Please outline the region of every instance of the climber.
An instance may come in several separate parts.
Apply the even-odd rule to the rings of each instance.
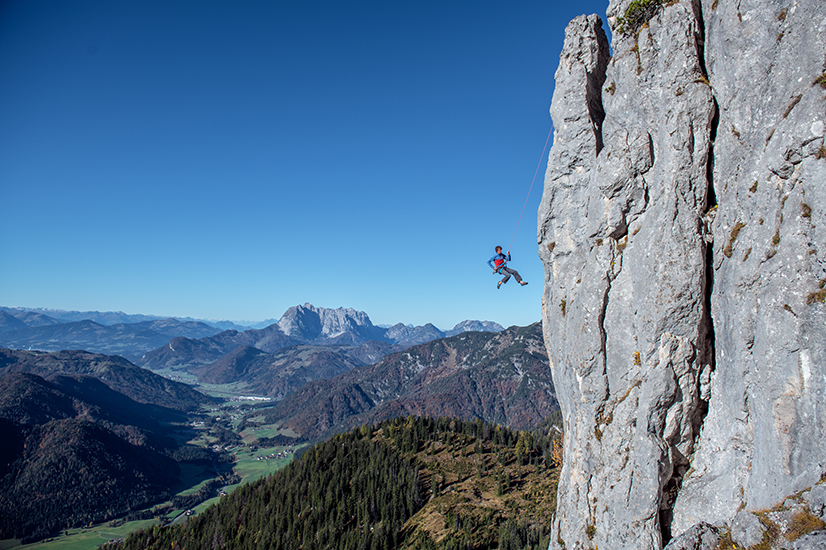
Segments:
[[[529,283],[523,281],[520,275],[517,271],[507,267],[507,262],[511,261],[510,252],[502,254],[502,246],[496,246],[495,249],[496,255],[491,258],[488,262],[488,264],[493,270],[494,274],[504,274],[504,278],[497,283],[497,289],[509,280],[510,276],[513,275],[517,281],[522,287]]]

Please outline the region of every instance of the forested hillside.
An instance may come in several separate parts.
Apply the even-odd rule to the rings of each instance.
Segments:
[[[198,471],[223,458],[211,450],[183,444],[179,439],[187,437],[190,416],[181,411],[136,401],[109,387],[100,379],[78,374],[53,374],[47,379],[32,373],[13,372],[0,375],[0,528],[0,539],[15,538],[31,541],[43,538],[66,528],[106,521],[164,501],[174,494],[172,487],[179,483],[180,464],[187,463]],[[120,358],[113,358],[114,363],[98,360],[104,378],[120,368],[118,380],[128,380],[128,368],[115,365]],[[140,395],[166,402],[171,398],[160,384],[155,391],[141,391]],[[62,370],[91,370],[71,362]],[[196,480],[208,478],[212,473],[194,473]],[[55,354],[40,354],[50,361],[56,361]]]
[[[4,460],[0,472],[0,536],[36,540],[64,528],[92,522],[97,523],[163,500],[170,495],[169,488],[178,481],[179,467],[175,461],[146,446],[132,444],[104,427],[83,419],[54,420],[38,426],[25,426],[0,418],[0,435],[4,449],[0,456]]]
[[[548,547],[547,522],[555,508],[556,456],[546,425],[534,434],[488,424],[450,419],[405,418],[386,421],[372,427],[361,427],[318,444],[279,473],[235,490],[220,502],[186,524],[134,532],[121,544],[107,546],[108,550],[253,548],[282,549],[419,548],[438,549],[471,548],[531,549]]]
[[[558,405],[539,322],[526,327],[511,327],[500,333],[470,332],[420,345],[387,356],[374,365],[356,368],[334,378],[307,383],[264,412],[269,423],[281,422],[308,440],[321,438],[361,425],[401,416],[459,417],[465,419],[479,418],[521,429],[534,426],[558,409]]]
[[[56,375],[73,375],[90,376],[100,379],[110,388],[140,403],[149,403],[182,411],[193,410],[204,404],[214,403],[215,400],[197,391],[188,385],[173,381],[136,366],[122,357],[97,354],[81,351],[64,351],[48,353],[34,351],[14,350],[0,348],[0,375],[15,372],[24,372],[36,374],[45,378]]]

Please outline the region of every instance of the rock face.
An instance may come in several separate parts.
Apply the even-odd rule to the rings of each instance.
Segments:
[[[446,332],[446,336],[453,336],[465,332],[481,331],[484,332],[501,332],[505,328],[497,323],[489,321],[465,320],[455,325],[454,328]]]
[[[826,13],[821,0],[774,2],[770,0],[652,2],[647,13],[629,0],[611,1],[607,14],[612,27],[613,58],[599,16],[580,16],[567,27],[551,108],[555,132],[538,219],[539,252],[546,274],[542,324],[565,427],[564,462],[551,548],[658,548],[698,523],[729,524],[740,507],[760,510],[816,483],[826,471],[826,307],[823,303],[826,283],[826,153],[823,142],[826,117]]]
[[[358,345],[364,341],[373,339],[382,340],[385,331],[373,325],[366,313],[349,308],[340,308],[334,309],[318,308],[308,303],[301,306],[295,306],[287,310],[278,323],[278,327],[288,336],[312,343],[330,342]]]

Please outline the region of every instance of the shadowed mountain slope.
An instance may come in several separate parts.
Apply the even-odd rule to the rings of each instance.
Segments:
[[[0,349],[0,374],[15,372],[27,372],[46,377],[59,374],[92,376],[101,380],[110,388],[123,394],[140,403],[149,403],[178,410],[190,410],[213,400],[184,384],[170,380],[134,365],[122,357],[101,355],[80,351],[64,351],[52,353],[45,353]]]
[[[481,419],[521,428],[535,425],[558,408],[549,371],[540,327],[538,323],[527,327],[512,327],[500,333],[466,333],[416,346],[405,351],[389,355],[376,364],[355,369],[329,380],[321,380],[309,383],[288,396],[267,412],[268,421],[280,421],[306,438],[311,439],[342,431],[353,426],[402,415],[453,416],[466,419]]]
[[[172,435],[188,418],[181,412],[149,404],[139,403],[108,387],[101,380],[85,375],[52,375],[48,381],[35,373],[13,372],[0,376],[0,437],[3,441],[0,463],[0,538],[38,539],[66,527],[102,521],[168,498],[170,487],[178,481],[179,466],[171,457],[178,453],[179,447]]]
[[[4,311],[0,311],[0,333],[27,328],[28,326],[26,323],[16,317],[11,315]]]
[[[161,423],[183,422],[187,419],[180,411],[151,404],[140,403],[109,387],[102,381],[90,376],[76,375],[52,375],[47,379],[31,373],[15,372],[0,376],[0,417],[25,425],[39,425],[54,420],[73,418],[83,418],[112,427],[117,425],[130,426],[156,431],[161,431]]]
[[[38,426],[25,426],[0,417],[0,436],[4,442],[0,470],[0,538],[39,538],[66,527],[102,521],[166,498],[169,494],[168,488],[176,482],[179,469],[175,462],[151,449],[130,443],[106,428],[90,421],[77,418],[54,420]]]

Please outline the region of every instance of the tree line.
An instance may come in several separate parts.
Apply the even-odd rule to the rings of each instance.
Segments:
[[[440,448],[468,454],[494,447],[502,456],[502,463],[516,463],[518,467],[541,464],[544,468],[552,468],[553,435],[543,430],[535,432],[517,431],[479,421],[464,421],[453,418],[408,418],[388,420],[373,426],[364,426],[316,444],[278,473],[236,489],[199,515],[188,519],[187,525],[157,526],[130,534],[122,543],[107,545],[106,550],[156,549],[161,550],[228,549],[317,550],[379,550],[401,548],[430,548],[442,550],[457,548],[495,548],[519,550],[547,547],[547,529],[511,518],[506,521],[492,515],[488,520],[499,522],[498,536],[481,546],[469,546],[473,520],[465,516],[445,514],[445,520],[453,523],[455,535],[436,541],[420,530],[414,533],[405,529],[406,522],[439,492],[438,477],[424,480],[421,457],[438,440]]]

